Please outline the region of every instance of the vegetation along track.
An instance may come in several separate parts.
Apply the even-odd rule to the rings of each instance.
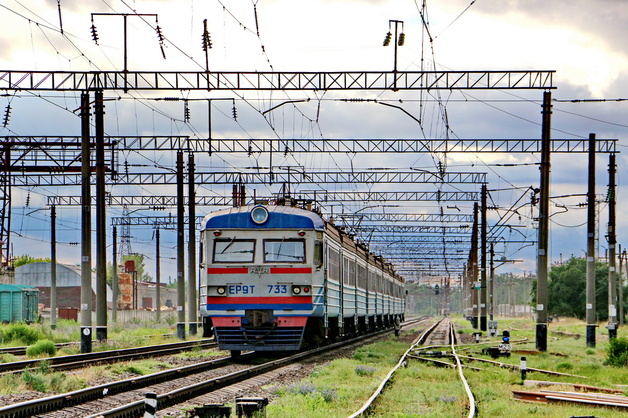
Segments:
[[[371,412],[378,397],[380,397],[386,387],[389,386],[393,376],[398,369],[406,366],[408,357],[412,356],[412,353],[417,351],[435,347],[450,346],[453,353],[456,358],[460,378],[465,388],[469,401],[469,417],[475,416],[475,399],[462,372],[462,366],[455,352],[455,346],[457,342],[455,328],[453,323],[449,318],[444,317],[427,329],[413,342],[411,346],[401,357],[399,361],[396,365],[386,376],[372,395],[360,409],[349,417],[354,418],[365,416]]]
[[[147,392],[157,393],[158,411],[190,399],[242,381],[304,359],[341,348],[349,344],[363,344],[388,334],[392,331],[385,330],[377,333],[359,337],[258,365],[236,364],[229,358],[204,362],[180,368],[166,370],[145,376],[114,382],[90,388],[7,406],[0,408],[0,417],[29,417],[35,415],[42,417],[84,417],[89,415],[107,417],[127,417],[142,416],[144,412],[144,397]],[[248,362],[252,355],[243,355],[238,362]]]
[[[213,339],[207,339],[205,340],[187,341],[172,343],[105,351],[63,356],[40,359],[34,359],[5,363],[0,363],[0,373],[15,372],[20,372],[26,369],[32,369],[37,367],[42,362],[47,362],[49,369],[62,370],[68,370],[80,368],[95,364],[107,363],[133,360],[148,357],[157,357],[197,349],[204,349],[216,347],[216,344]]]

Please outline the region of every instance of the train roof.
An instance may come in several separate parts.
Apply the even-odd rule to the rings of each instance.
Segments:
[[[316,229],[320,230],[324,229],[325,222],[317,213],[296,207],[288,206],[262,205],[249,205],[247,206],[235,207],[210,213],[205,216],[202,222],[202,229],[214,229],[229,228],[238,229],[242,228],[246,229],[250,228],[261,229]],[[255,223],[251,218],[251,210],[257,206],[264,206],[268,211],[268,219],[264,222],[260,224]]]

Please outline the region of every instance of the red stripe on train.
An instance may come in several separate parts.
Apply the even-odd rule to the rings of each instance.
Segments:
[[[273,267],[275,268],[270,268],[270,273],[273,274],[311,274],[312,272],[312,268],[310,267]]]
[[[228,268],[208,268],[207,273],[210,274],[248,274],[248,268],[246,267],[231,268],[227,267]]]
[[[223,304],[227,303],[232,304],[279,304],[277,305],[286,304],[312,304],[312,296],[272,297],[242,297],[228,296],[216,297],[212,296],[207,298],[207,304]]]

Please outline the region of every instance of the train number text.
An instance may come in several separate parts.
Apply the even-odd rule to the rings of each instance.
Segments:
[[[286,294],[288,291],[287,285],[268,285],[268,293],[277,294]]]
[[[228,288],[229,294],[253,294],[255,285],[229,285]]]

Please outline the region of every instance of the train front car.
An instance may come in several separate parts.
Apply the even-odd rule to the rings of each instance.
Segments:
[[[209,336],[213,331],[220,349],[229,350],[235,356],[243,350],[260,351],[292,351],[301,349],[308,319],[314,315],[322,316],[322,304],[316,302],[323,294],[322,246],[324,228],[324,221],[314,212],[288,206],[269,206],[257,205],[227,209],[209,214],[204,218],[201,233],[203,258],[201,262],[200,301],[204,335]]]

